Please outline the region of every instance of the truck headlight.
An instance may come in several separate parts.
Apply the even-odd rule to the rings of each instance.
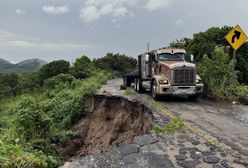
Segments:
[[[196,83],[198,84],[202,84],[202,80],[200,79],[196,79]]]
[[[169,81],[167,80],[161,80],[160,79],[159,84],[169,84]]]

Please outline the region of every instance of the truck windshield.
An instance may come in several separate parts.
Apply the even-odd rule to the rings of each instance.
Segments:
[[[184,58],[184,54],[182,53],[177,53],[173,54],[167,53],[161,53],[163,54],[158,54],[157,58],[158,58],[159,61],[184,61],[185,59]]]

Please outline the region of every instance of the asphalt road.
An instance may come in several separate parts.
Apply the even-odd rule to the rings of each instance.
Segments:
[[[199,129],[205,133],[212,136],[217,139],[220,143],[224,143],[226,145],[247,156],[248,156],[248,106],[221,102],[212,101],[198,98],[198,100],[194,102],[190,101],[186,98],[182,97],[164,97],[159,101],[163,107],[172,113],[178,116],[182,119],[188,124],[194,128]],[[110,92],[113,93],[119,94],[120,90],[119,88],[122,83],[122,79],[116,79],[108,82],[105,89],[103,86],[102,90],[107,90],[111,88]],[[145,93],[137,95],[142,99],[153,100],[149,93]]]
[[[229,146],[237,151],[242,154],[248,156],[248,106],[240,105],[234,105],[230,103],[218,102],[208,100],[200,99],[194,102],[188,101],[187,98],[179,97],[164,97],[159,101],[163,106],[165,108],[182,119],[193,128],[196,128],[201,130],[207,134],[212,136],[216,138],[219,142]],[[147,99],[152,99],[149,94],[141,94],[140,97]]]
[[[116,79],[108,81],[99,91],[98,94],[121,96],[131,101],[140,102],[150,109],[154,117],[152,125],[168,124],[171,116],[179,116],[188,128],[174,135],[164,134],[156,134],[151,130],[151,134],[136,136],[131,144],[121,145],[120,147],[111,149],[107,152],[88,156],[80,158],[71,162],[67,162],[62,168],[101,167],[153,167],[158,168],[163,167],[174,168],[228,168],[248,168],[248,106],[237,105],[200,99],[195,102],[189,102],[186,98],[174,97],[166,97],[158,102],[162,105],[159,110],[154,107],[152,97],[148,94],[139,94],[135,93],[126,95],[126,91],[119,89],[123,79]],[[217,146],[208,141],[206,137],[215,140],[218,144]]]

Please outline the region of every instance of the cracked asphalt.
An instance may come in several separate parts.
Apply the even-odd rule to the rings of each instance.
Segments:
[[[231,167],[236,168],[248,168],[248,106],[230,104],[199,99],[197,102],[189,102],[186,98],[171,97],[167,97],[159,101],[163,110],[160,111],[155,109],[147,102],[153,100],[149,94],[141,94],[125,95],[125,91],[119,90],[122,83],[122,79],[115,79],[110,81],[99,90],[98,94],[104,94],[122,96],[130,100],[142,102],[151,108],[154,116],[154,120],[153,125],[163,125],[169,122],[170,117],[162,111],[167,111],[171,114],[179,117],[192,129],[187,129],[174,135],[156,134],[153,131],[149,134],[135,137],[132,144],[124,145],[111,149],[107,152],[99,154],[87,156],[74,161],[65,163],[64,168],[75,167],[145,167],[158,168],[162,167],[169,168],[179,168],[183,167],[188,168],[227,168]],[[219,143],[215,146],[207,140],[206,137],[215,141]]]

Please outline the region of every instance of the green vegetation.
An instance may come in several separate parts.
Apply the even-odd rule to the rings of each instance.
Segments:
[[[155,109],[160,110],[162,107],[161,103],[157,101],[153,101],[152,104]]]
[[[236,91],[235,92],[238,97],[243,98],[247,98],[248,96],[248,86],[238,86],[237,88],[236,86]]]
[[[198,72],[199,74],[202,78],[205,85],[205,89],[209,95],[211,95],[217,98],[224,99],[228,99],[233,97],[234,95],[234,91],[238,84],[237,78],[235,72],[233,68],[233,61],[228,58],[228,54],[226,54],[222,48],[218,47],[216,47],[212,54],[212,58],[210,58],[206,53],[203,57],[198,66]]]
[[[128,96],[129,95],[133,95],[135,93],[133,88],[127,88],[124,93],[124,94]]]
[[[121,76],[128,73],[133,72],[136,67],[137,61],[135,58],[126,56],[127,55],[115,54],[111,53],[107,53],[106,56],[103,57],[98,59],[93,60],[93,64],[94,63],[96,67],[107,70],[113,73],[114,72],[115,72],[117,76]]]
[[[45,80],[52,77],[56,76],[60,74],[65,74],[69,73],[70,67],[70,63],[68,61],[62,60],[57,60],[59,61],[54,61],[45,65],[39,70],[38,75],[39,76],[38,78],[40,81],[41,86]]]
[[[176,117],[178,118],[176,118],[171,121],[166,125],[163,127],[158,126],[154,126],[153,130],[157,133],[164,133],[173,134],[182,130],[185,126],[183,122],[180,118]]]
[[[189,62],[190,58],[190,55],[193,54],[197,65],[197,69],[204,82],[205,92],[207,95],[215,98],[227,100],[236,99],[240,97],[240,95],[248,97],[246,90],[248,83],[248,43],[245,43],[237,52],[237,65],[234,72],[233,67],[232,61],[233,50],[224,38],[232,28],[232,27],[225,26],[221,28],[216,27],[212,27],[204,32],[194,34],[193,39],[185,38],[175,41],[170,44],[171,47],[181,47],[186,49],[188,53],[187,52],[186,58]]]
[[[71,138],[71,136],[75,136],[77,134],[70,130],[70,127],[86,114],[85,113],[82,100],[84,96],[94,93],[108,78],[108,75],[102,71],[84,80],[75,79],[71,82],[60,83],[53,89],[48,88],[44,93],[35,95],[30,94],[24,95],[11,101],[11,105],[7,102],[1,102],[0,131],[2,136],[0,138],[0,166],[7,167],[56,167],[61,163],[61,159],[56,151],[56,145],[62,144]],[[52,142],[56,139],[56,143]]]
[[[77,136],[77,133],[72,130],[73,125],[86,115],[83,101],[85,97],[92,94],[113,75],[108,71],[96,67],[88,57],[84,56],[76,60],[74,66],[70,67],[69,62],[63,60],[55,61],[45,65],[36,72],[17,75],[15,74],[0,74],[0,86],[1,84],[0,96],[0,167],[57,167],[64,163],[58,150],[59,147],[65,144],[72,138]]]
[[[83,79],[88,77],[92,75],[93,75],[93,74],[95,70],[96,66],[94,66],[92,62],[88,57],[84,56],[80,57],[82,58],[78,58],[74,64],[73,68],[71,69],[71,73],[77,78]]]

